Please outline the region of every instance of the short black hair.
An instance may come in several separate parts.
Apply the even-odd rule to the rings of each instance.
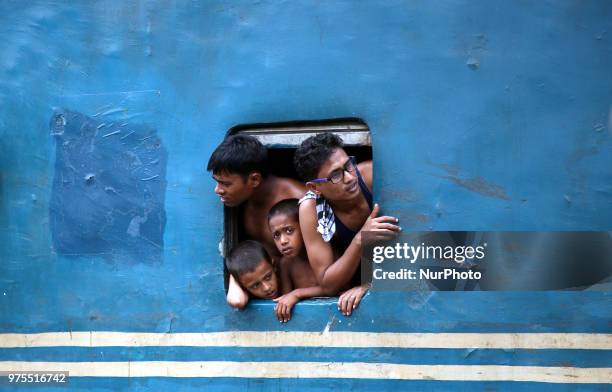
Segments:
[[[257,171],[261,173],[262,177],[266,177],[268,173],[267,163],[268,161],[268,152],[266,147],[258,140],[252,136],[241,134],[227,136],[222,143],[215,149],[210,158],[207,165],[207,171],[212,171],[214,174],[224,172],[239,174],[246,180],[251,172]]]
[[[253,272],[263,259],[272,264],[271,259],[264,247],[260,242],[252,240],[247,240],[240,243],[231,250],[229,255],[226,259],[226,266],[229,272],[237,279],[244,273]]]
[[[275,216],[280,214],[289,216],[294,220],[299,222],[299,218],[298,199],[286,199],[279,202],[274,205],[270,210],[268,214],[268,222]]]
[[[294,157],[294,164],[296,171],[301,178],[306,181],[316,178],[320,168],[336,149],[343,147],[343,142],[340,137],[332,133],[327,132],[312,136],[303,141],[296,151]]]

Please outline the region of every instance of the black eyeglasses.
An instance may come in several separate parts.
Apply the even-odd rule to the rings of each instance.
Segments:
[[[329,177],[323,178],[319,178],[311,180],[308,182],[320,183],[329,182],[333,184],[337,184],[344,180],[344,173],[346,172],[353,173],[356,164],[354,156],[349,156],[348,160],[345,164],[342,169],[337,170],[331,173]]]

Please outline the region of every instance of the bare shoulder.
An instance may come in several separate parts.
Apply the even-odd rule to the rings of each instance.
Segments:
[[[306,199],[299,204],[299,218],[300,226],[303,236],[305,231],[310,231],[311,228],[313,232],[316,231],[316,223],[317,219],[316,208],[316,201],[313,199]]]
[[[306,188],[304,184],[294,179],[290,178],[282,177],[277,177],[277,184],[279,191],[283,198],[301,198],[306,193]]]
[[[314,217],[316,220],[316,200],[312,198],[313,199],[307,199],[302,201],[299,205],[299,212],[300,222],[304,216],[304,218]]]
[[[373,165],[371,160],[367,160],[369,161],[364,161],[358,164],[357,167],[370,191],[372,191],[373,175]]]

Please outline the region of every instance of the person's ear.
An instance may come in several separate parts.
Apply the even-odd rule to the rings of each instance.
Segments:
[[[248,177],[247,182],[247,183],[253,187],[256,187],[260,185],[263,179],[261,173],[257,172],[251,172]]]
[[[313,192],[317,194],[318,195],[320,194],[320,190],[318,188],[317,184],[313,182],[308,182],[307,181],[306,186],[308,190]]]

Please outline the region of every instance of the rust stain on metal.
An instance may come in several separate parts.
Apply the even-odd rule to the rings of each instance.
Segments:
[[[429,220],[429,216],[425,214],[421,213],[414,213],[412,212],[408,214],[403,216],[402,217],[402,222],[407,225],[412,225],[420,223],[427,223]]]
[[[490,182],[480,177],[465,177],[461,175],[461,170],[453,165],[429,162],[429,165],[436,167],[446,172],[448,175],[435,175],[438,177],[446,179],[464,188],[482,195],[484,196],[506,200],[512,200],[506,193],[504,188],[496,184]]]
[[[498,185],[489,182],[479,177],[467,178],[462,178],[455,176],[449,175],[447,176],[439,176],[442,178],[447,179],[458,185],[471,191],[475,192],[484,196],[506,200],[512,200],[506,193],[504,188]]]

